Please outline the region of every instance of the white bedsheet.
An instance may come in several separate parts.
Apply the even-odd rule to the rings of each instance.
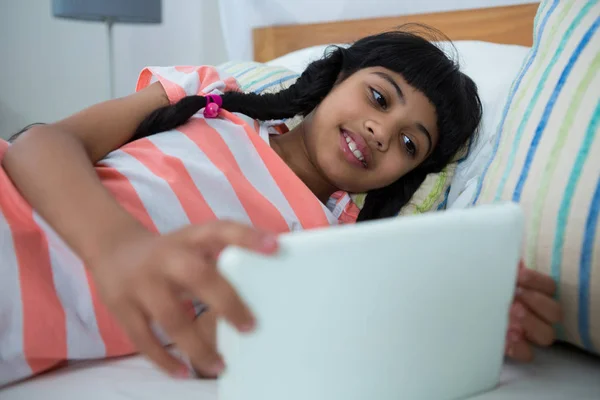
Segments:
[[[179,400],[218,400],[217,382],[213,381],[191,380],[177,380],[164,375],[141,357],[137,356],[113,361],[86,363],[53,372],[7,388],[0,391],[0,400],[73,400],[77,399],[94,400],[132,400],[141,399],[148,400],[172,398]],[[561,400],[571,399],[584,400],[600,399],[600,359],[569,349],[558,347],[539,352],[534,363],[526,365],[506,364],[501,377],[501,384],[494,390],[472,398],[472,400]]]

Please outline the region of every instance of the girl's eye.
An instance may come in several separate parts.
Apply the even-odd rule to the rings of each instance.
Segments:
[[[402,135],[402,139],[406,150],[411,156],[415,156],[417,150],[415,145],[411,139],[405,135]]]
[[[373,98],[382,109],[387,109],[387,102],[382,94],[376,90],[371,88],[371,91],[373,95]]]

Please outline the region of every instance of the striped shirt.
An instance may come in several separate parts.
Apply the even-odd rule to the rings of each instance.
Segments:
[[[336,194],[329,203],[331,210],[321,203],[269,145],[269,136],[276,133],[268,123],[261,123],[243,115],[221,110],[218,118],[205,120],[201,112],[176,129],[132,142],[108,154],[95,168],[103,184],[121,205],[151,231],[165,233],[187,225],[222,219],[234,220],[276,233],[327,226],[339,222],[333,211],[344,221],[349,223],[347,214],[340,211],[341,194]],[[0,385],[31,376],[71,360],[106,358],[134,353],[135,349],[99,298],[89,273],[82,262],[53,230],[20,195],[4,171],[0,169],[0,348]],[[156,81],[161,82],[172,104],[187,95],[218,93],[238,89],[236,80],[211,67],[145,68],[140,75],[136,90],[141,90]],[[0,141],[0,161],[9,144]]]

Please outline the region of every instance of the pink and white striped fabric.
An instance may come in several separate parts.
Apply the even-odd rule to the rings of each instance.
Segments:
[[[218,118],[205,120],[200,112],[179,128],[130,143],[111,153],[97,165],[96,170],[103,183],[123,207],[152,231],[165,233],[191,223],[198,224],[217,219],[235,220],[277,233],[328,226],[338,223],[336,216],[320,202],[269,146],[269,125],[222,109]],[[107,358],[135,353],[134,348],[98,297],[90,276],[81,261],[19,194],[4,171],[0,169],[0,385],[32,376],[71,360]],[[137,91],[158,80],[162,83],[172,103],[187,95],[212,93],[219,94],[227,90],[237,90],[237,81],[210,67],[170,67],[166,68],[147,68],[140,74]],[[0,141],[0,161],[9,144]]]

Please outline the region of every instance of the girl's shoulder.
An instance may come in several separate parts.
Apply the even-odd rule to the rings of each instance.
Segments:
[[[240,87],[236,79],[224,71],[212,66],[176,66],[160,67],[157,66],[144,68],[139,75],[136,87],[136,91],[141,90],[155,82],[160,82],[164,89],[168,97],[171,104],[176,103],[184,97],[194,95],[221,94],[227,91],[239,91]]]

